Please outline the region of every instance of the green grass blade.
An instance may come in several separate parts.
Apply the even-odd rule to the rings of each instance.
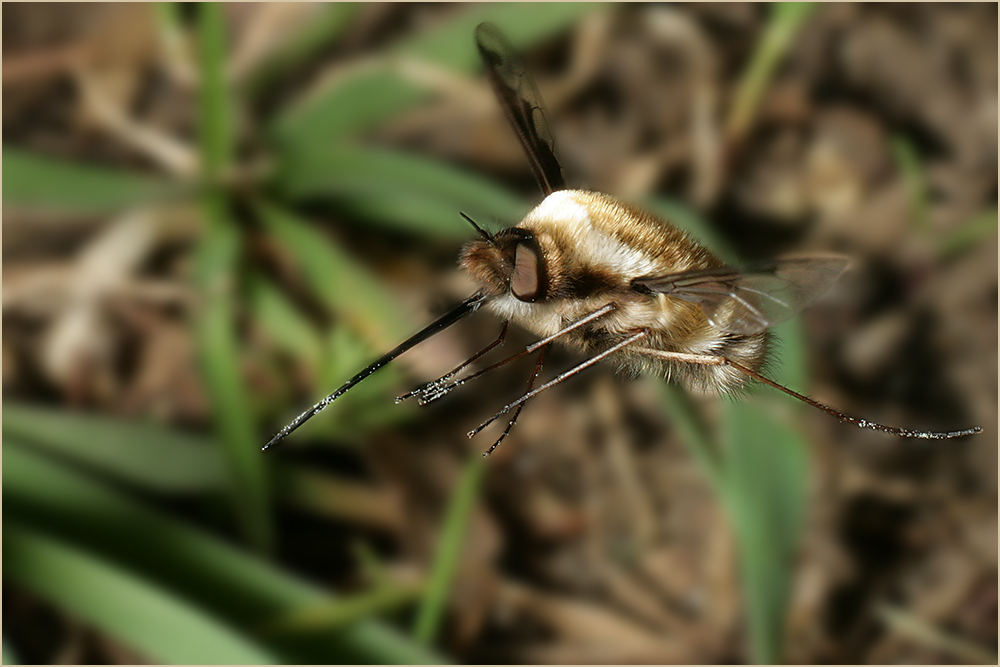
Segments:
[[[998,211],[995,207],[977,214],[955,229],[942,240],[941,247],[941,255],[947,259],[959,254],[969,247],[978,244],[988,237],[996,235],[998,227]]]
[[[660,400],[667,413],[671,426],[678,430],[682,442],[701,468],[715,492],[719,494],[724,490],[723,465],[716,436],[708,427],[696,403],[685,390],[671,383],[663,382],[660,386]]]
[[[387,150],[339,147],[329,150],[308,150],[288,157],[278,175],[276,184],[283,195],[292,199],[328,199],[336,203],[339,208],[369,221],[418,234],[457,240],[470,238],[471,229],[459,215],[460,210],[487,225],[499,222],[506,227],[521,219],[530,207],[518,197],[485,179],[474,176],[463,170],[425,158]]]
[[[15,581],[158,662],[177,664],[274,664],[276,660],[274,656],[209,615],[161,589],[95,557],[6,521],[3,532],[3,576]]]
[[[88,477],[30,451],[8,438],[4,444],[3,475],[4,518],[75,544],[110,561],[114,561],[236,627],[251,627],[294,609],[330,602],[331,598],[319,590],[204,533],[149,508]],[[417,646],[393,630],[373,621],[360,621],[335,634],[293,642],[267,641],[263,643],[283,657],[283,662],[302,664],[340,663],[439,664],[442,658]]]
[[[776,381],[801,393],[807,393],[807,385],[809,377],[807,359],[807,345],[802,325],[799,320],[793,319],[770,329],[774,339],[773,347],[775,351],[776,363],[768,370],[770,377]],[[795,408],[801,407],[801,403],[785,395],[768,390],[765,395],[779,402],[783,405]]]
[[[217,189],[230,162],[234,139],[231,103],[225,80],[225,41],[223,8],[217,3],[200,3],[199,8],[199,134],[204,175],[211,184],[201,197],[205,231],[195,254],[195,280],[203,299],[195,323],[195,335],[201,372],[209,397],[215,429],[226,453],[232,479],[231,496],[243,533],[255,547],[262,550],[270,548],[272,537],[268,484],[264,460],[260,455],[253,414],[239,359],[240,344],[235,332],[235,286],[242,241],[237,227],[229,215],[227,198]]]
[[[5,636],[2,641],[2,665],[13,665],[20,664],[20,661],[15,651]]]
[[[220,449],[207,439],[173,430],[151,423],[131,423],[102,417],[16,404],[6,404],[3,413],[3,436],[16,442],[84,470],[146,492],[187,495],[220,493],[226,490],[229,480],[226,464]],[[276,491],[282,501],[292,506],[321,516],[358,521],[368,525],[379,525],[394,529],[399,525],[398,510],[390,498],[363,484],[339,479],[331,475],[283,461],[273,461]]]
[[[331,149],[343,142],[344,137],[374,127],[410,107],[426,99],[426,91],[415,82],[404,80],[386,62],[377,67],[326,80],[288,107],[274,119],[269,128],[272,138],[285,154],[321,149]],[[505,31],[516,46],[521,46],[550,34],[568,25],[571,21],[597,6],[584,3],[512,3],[470,6],[446,23],[395,45],[389,52],[395,57],[416,58],[463,73],[474,73],[479,62],[473,43],[473,29],[483,20],[493,20]]]
[[[662,402],[685,445],[705,473],[710,485],[723,503],[736,536],[743,589],[750,633],[750,652],[755,662],[765,664],[779,661],[796,547],[804,510],[807,466],[805,446],[786,418],[790,413],[787,396],[762,390],[745,399],[737,399],[723,406],[723,428],[720,434],[709,429],[692,398],[676,386],[664,385],[661,392]],[[672,201],[656,201],[650,208],[685,230],[728,263],[737,262],[737,256],[698,214]],[[804,344],[798,324],[790,321],[776,329],[784,362],[772,372],[773,379],[794,389],[805,385]]]
[[[723,500],[736,534],[742,585],[750,634],[750,653],[755,663],[772,664],[782,659],[783,633],[794,571],[795,555],[805,514],[808,468],[807,446],[789,419],[798,407],[791,398],[762,387],[749,398],[726,405],[723,422],[725,463]],[[788,322],[777,328],[784,363],[771,374],[775,380],[793,388],[803,389],[805,384],[804,351],[801,328],[797,322]]]
[[[306,98],[290,105],[268,125],[268,133],[279,154],[279,169],[285,160],[298,154],[318,150],[331,150],[343,144],[346,137],[377,126],[426,98],[426,93],[414,83],[402,80],[396,73],[385,70],[362,70],[350,72],[337,78],[319,90],[311,91]]]
[[[806,466],[804,445],[782,420],[774,418],[753,400],[729,405],[724,418],[726,448],[726,493],[728,512],[736,534],[752,656],[755,663],[773,664],[781,660],[782,637],[795,560],[795,552],[804,514]]]
[[[475,72],[480,67],[480,59],[473,45],[473,31],[478,24],[484,21],[493,22],[501,29],[516,49],[523,49],[529,45],[568,27],[583,15],[599,10],[601,5],[594,3],[567,3],[539,2],[535,3],[494,3],[470,6],[446,23],[404,41],[394,49],[395,53],[404,54],[437,64],[447,66],[463,73]]]
[[[198,4],[199,16],[198,45],[199,65],[199,136],[204,173],[209,180],[216,181],[222,176],[229,164],[233,148],[234,138],[233,124],[234,118],[230,104],[230,97],[225,78],[225,29],[223,9],[218,2],[204,2]]]
[[[306,284],[317,298],[340,318],[323,343],[324,359],[320,366],[320,393],[332,390],[379,354],[394,346],[412,332],[412,327],[401,317],[398,305],[390,292],[371,274],[332,239],[321,234],[306,221],[274,204],[260,202],[254,209],[264,226],[290,255],[301,270]],[[401,410],[386,396],[386,388],[396,383],[395,366],[390,366],[355,389],[317,418],[314,428],[325,429],[323,435],[349,436],[362,424],[370,424],[406,417],[407,410]]]
[[[376,587],[365,592],[331,602],[304,607],[293,611],[262,626],[261,632],[267,636],[311,633],[336,631],[361,619],[369,618],[382,613],[392,612],[412,604],[421,594],[423,587],[418,584]]]
[[[225,464],[218,449],[204,439],[169,430],[152,423],[130,423],[94,416],[17,404],[5,403],[3,410],[3,435],[53,454],[109,476],[155,492],[188,494],[220,491],[228,480]]]
[[[313,293],[335,313],[349,323],[351,327],[376,349],[383,350],[396,345],[407,332],[408,327],[399,314],[398,305],[388,290],[381,286],[377,279],[332,240],[316,231],[308,222],[289,212],[271,204],[259,203],[255,210],[267,229],[294,258]]]
[[[244,76],[243,88],[252,94],[257,94],[283,75],[288,72],[337,39],[355,18],[360,6],[358,3],[338,2],[325,4],[312,19],[296,33],[285,36],[283,41],[252,70]]]
[[[5,207],[57,214],[89,215],[111,212],[138,204],[167,198],[181,192],[183,188],[178,184],[155,178],[97,166],[72,163],[8,147],[2,149],[3,173],[3,203]]]
[[[424,191],[402,189],[393,191],[387,183],[368,180],[351,184],[344,182],[337,185],[341,186],[340,196],[331,190],[324,193],[332,206],[340,213],[355,217],[390,231],[453,242],[460,242],[470,238],[468,226],[460,217],[459,212],[465,212],[475,220],[502,220],[504,227],[514,225],[520,218],[503,216],[483,215],[481,204],[465,209]]]
[[[892,153],[909,195],[911,212],[915,229],[920,233],[926,233],[929,229],[929,197],[923,168],[917,151],[913,144],[904,137],[899,136],[892,138],[891,145]]]
[[[793,41],[803,23],[815,9],[815,2],[781,2],[770,4],[770,18],[748,66],[737,86],[726,125],[726,136],[731,143],[740,141],[753,123],[761,100],[774,73]]]
[[[466,464],[448,507],[427,587],[415,619],[414,634],[418,640],[427,645],[433,644],[439,628],[465,541],[469,519],[479,493],[487,458],[474,455]]]
[[[400,505],[396,497],[371,484],[341,478],[303,466],[285,464],[276,468],[276,484],[283,500],[291,506],[319,516],[342,520],[348,520],[366,527],[394,531],[402,530],[404,521]]]
[[[806,445],[790,423],[794,407],[787,396],[761,387],[745,398],[733,399],[723,405],[723,427],[720,434],[711,430],[701,417],[694,401],[676,386],[664,385],[663,404],[687,447],[706,474],[711,486],[722,502],[736,536],[741,580],[746,606],[750,651],[753,661],[762,664],[775,663],[781,659],[782,636],[794,569],[794,556],[802,526],[806,499],[807,458]],[[776,328],[785,362],[770,373],[774,380],[792,388],[805,389],[804,344],[799,324],[790,322]]]
[[[393,364],[372,376],[317,417],[319,432],[336,438],[341,441],[360,442],[360,435],[368,432],[374,427],[387,425],[414,415],[415,405],[397,405],[393,399],[398,395],[402,373],[399,367]],[[331,328],[326,342],[325,355],[320,367],[318,394],[328,393],[373,360],[376,353],[385,351],[375,349],[348,326],[337,324]]]
[[[234,282],[240,249],[240,238],[234,225],[228,220],[221,197],[206,193],[204,203],[208,219],[206,232],[196,252],[196,281],[203,300],[194,326],[201,373],[208,395],[213,417],[214,428],[226,454],[232,481],[231,492],[237,515],[246,536],[259,549],[269,549],[272,534],[266,461],[260,454],[260,443],[239,358],[240,344],[234,329],[235,307]]]
[[[323,343],[317,329],[278,288],[271,280],[258,273],[253,273],[247,277],[246,287],[248,307],[257,324],[280,349],[311,367],[316,367],[321,363]]]

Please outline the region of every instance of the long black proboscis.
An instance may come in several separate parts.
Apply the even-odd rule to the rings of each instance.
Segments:
[[[266,450],[282,440],[349,390],[408,350],[454,324],[479,308],[485,300],[485,295],[480,292],[473,295],[414,335],[404,341],[358,373],[343,385],[297,417],[277,433],[261,450]]]

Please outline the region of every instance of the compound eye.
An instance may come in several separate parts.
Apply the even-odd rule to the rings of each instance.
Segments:
[[[542,261],[539,248],[535,243],[519,242],[515,250],[515,264],[510,284],[513,295],[520,300],[529,302],[537,300],[542,294],[543,290]]]

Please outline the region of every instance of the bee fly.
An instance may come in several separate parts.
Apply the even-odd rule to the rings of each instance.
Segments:
[[[682,231],[660,218],[606,194],[566,189],[541,99],[514,50],[495,26],[485,23],[478,26],[474,36],[490,82],[531,163],[534,174],[547,197],[516,226],[491,234],[463,214],[480,236],[463,247],[459,265],[481,286],[478,292],[367,367],[278,432],[263,448],[274,445],[360,382],[413,347],[486,305],[505,321],[497,339],[451,372],[398,398],[398,402],[415,396],[421,405],[434,401],[469,381],[523,356],[539,353],[525,393],[468,434],[472,437],[501,416],[514,411],[503,433],[484,455],[489,455],[509,433],[527,400],[603,359],[611,359],[627,371],[658,375],[697,392],[731,393],[752,380],[762,382],[851,424],[907,438],[948,439],[982,432],[979,427],[949,432],[927,432],[891,427],[846,415],[787,388],[760,374],[769,350],[769,327],[790,318],[824,293],[848,267],[846,258],[835,256],[790,257],[755,266],[728,267]],[[511,321],[542,337],[536,343],[478,372],[456,379],[460,372],[503,342]],[[589,359],[535,388],[547,347],[555,341],[587,355]]]

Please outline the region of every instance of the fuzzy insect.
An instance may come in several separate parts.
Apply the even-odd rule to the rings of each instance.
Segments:
[[[398,398],[396,402],[416,397],[421,405],[437,400],[463,384],[518,358],[537,352],[538,356],[526,393],[469,433],[470,438],[501,416],[514,411],[503,433],[483,455],[489,455],[511,431],[525,403],[539,393],[606,358],[628,371],[657,375],[698,392],[731,393],[752,380],[762,382],[851,424],[907,438],[946,439],[979,433],[979,427],[949,432],[926,432],[892,427],[849,416],[775,383],[760,373],[770,349],[768,328],[790,318],[825,293],[849,266],[845,257],[816,255],[784,258],[753,266],[729,267],[678,228],[655,215],[603,193],[567,189],[539,93],[516,54],[497,27],[485,23],[476,28],[475,40],[492,86],[529,159],[546,198],[514,227],[490,235],[467,217],[480,236],[463,247],[459,264],[482,289],[366,368],[278,432],[263,448],[271,447],[360,382],[404,352],[486,305],[505,321],[498,339],[451,372]],[[539,341],[477,373],[456,379],[461,371],[502,343],[511,321],[542,337]],[[587,360],[535,389],[547,347],[556,342],[581,352]]]

